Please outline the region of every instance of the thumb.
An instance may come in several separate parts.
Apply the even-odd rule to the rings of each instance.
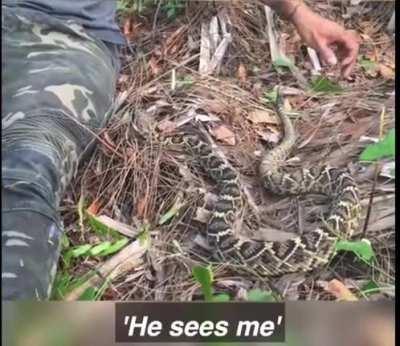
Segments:
[[[336,65],[338,61],[336,56],[333,50],[325,43],[319,45],[318,51],[323,60],[330,65]]]

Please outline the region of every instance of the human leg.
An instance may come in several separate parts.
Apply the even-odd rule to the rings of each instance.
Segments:
[[[37,12],[3,9],[3,44],[2,138],[2,299],[46,299],[49,295],[57,264],[62,226],[58,211],[59,204],[66,187],[74,175],[83,154],[103,126],[112,110],[118,66],[117,60],[105,44],[89,35],[78,25],[72,21],[61,21]]]

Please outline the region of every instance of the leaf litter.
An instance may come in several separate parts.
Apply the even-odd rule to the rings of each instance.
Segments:
[[[205,239],[205,226],[198,214],[206,198],[203,192],[215,192],[214,186],[195,162],[178,151],[165,147],[155,134],[183,128],[193,122],[210,135],[210,139],[237,169],[248,184],[257,206],[267,206],[266,217],[291,233],[300,227],[306,232],[318,223],[318,215],[327,209],[326,200],[310,196],[295,198],[273,196],[262,192],[257,177],[259,155],[280,141],[282,130],[271,103],[275,86],[283,85],[284,94],[294,113],[291,117],[298,134],[297,145],[293,153],[298,160],[290,160],[290,168],[307,167],[324,163],[350,168],[360,188],[364,219],[374,177],[367,174],[369,167],[358,158],[368,144],[361,138],[378,138],[380,126],[388,133],[394,126],[394,40],[385,32],[391,4],[360,3],[361,15],[353,16],[344,5],[319,1],[314,5],[316,11],[359,31],[363,40],[353,80],[349,82],[338,79],[338,70],[318,65],[315,54],[303,50],[302,43],[292,26],[273,16],[255,2],[188,2],[180,15],[172,21],[159,15],[154,27],[155,8],[150,8],[141,16],[127,14],[120,23],[130,44],[122,52],[122,70],[118,85],[118,108],[101,136],[101,140],[91,158],[83,165],[64,198],[62,212],[71,248],[84,253],[101,244],[90,256],[72,258],[68,266],[60,260],[60,272],[80,279],[93,272],[101,272],[65,296],[67,300],[77,300],[88,287],[105,287],[100,300],[156,300],[187,301],[205,298],[191,271],[198,266],[211,268],[213,286],[223,300],[233,296],[270,300],[269,291],[281,299],[334,300],[373,299],[374,295],[385,298],[392,297],[386,287],[394,287],[395,266],[394,223],[394,181],[386,175],[378,177],[366,233],[362,235],[370,244],[375,258],[370,264],[360,260],[360,235],[355,234],[354,244],[345,243],[338,255],[317,273],[299,273],[278,278],[261,278],[251,269],[213,262],[194,238]],[[127,237],[118,241],[109,234],[99,235],[85,216],[84,203],[108,227]],[[374,282],[372,294],[362,294],[362,286],[346,291],[347,280]],[[120,250],[107,256],[96,256],[114,245]],[[383,123],[379,115],[383,105],[389,105]],[[271,39],[276,58],[271,61]]]

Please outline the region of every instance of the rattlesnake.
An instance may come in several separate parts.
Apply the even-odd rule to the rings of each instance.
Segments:
[[[259,167],[259,174],[264,188],[276,194],[283,195],[296,195],[314,193],[327,195],[331,201],[330,212],[320,226],[311,231],[282,242],[253,240],[241,237],[235,233],[233,225],[243,206],[243,194],[238,174],[226,158],[218,154],[210,144],[198,135],[189,133],[180,134],[168,137],[167,141],[171,144],[183,146],[188,153],[192,154],[207,173],[218,185],[218,197],[208,223],[207,232],[207,239],[215,254],[223,261],[229,261],[249,266],[261,275],[271,276],[303,271],[308,271],[327,263],[335,253],[335,245],[338,239],[350,237],[354,230],[358,227],[360,216],[360,206],[358,192],[355,181],[347,170],[324,166],[307,169],[301,169],[288,173],[282,168],[289,153],[295,143],[295,132],[290,120],[283,110],[280,95],[276,107],[277,113],[283,124],[284,136],[280,144],[262,157]]]

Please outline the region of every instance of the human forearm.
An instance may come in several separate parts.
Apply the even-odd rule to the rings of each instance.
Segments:
[[[269,6],[283,18],[293,23],[296,28],[298,33],[308,46],[317,50],[323,61],[331,65],[335,65],[340,60],[343,76],[348,78],[356,62],[360,41],[358,35],[353,31],[349,31],[338,24],[322,17],[316,13],[301,0],[262,0],[264,4]]]
[[[260,0],[266,5],[270,7],[281,17],[291,22],[296,28],[301,37],[313,48],[318,49],[316,45],[317,42],[312,42],[318,34],[325,31],[330,31],[325,29],[329,27],[334,34],[339,36],[345,32],[345,29],[337,24],[322,17],[318,13],[314,12],[312,8],[308,7],[304,0]],[[309,36],[310,32],[314,32],[315,33]]]

